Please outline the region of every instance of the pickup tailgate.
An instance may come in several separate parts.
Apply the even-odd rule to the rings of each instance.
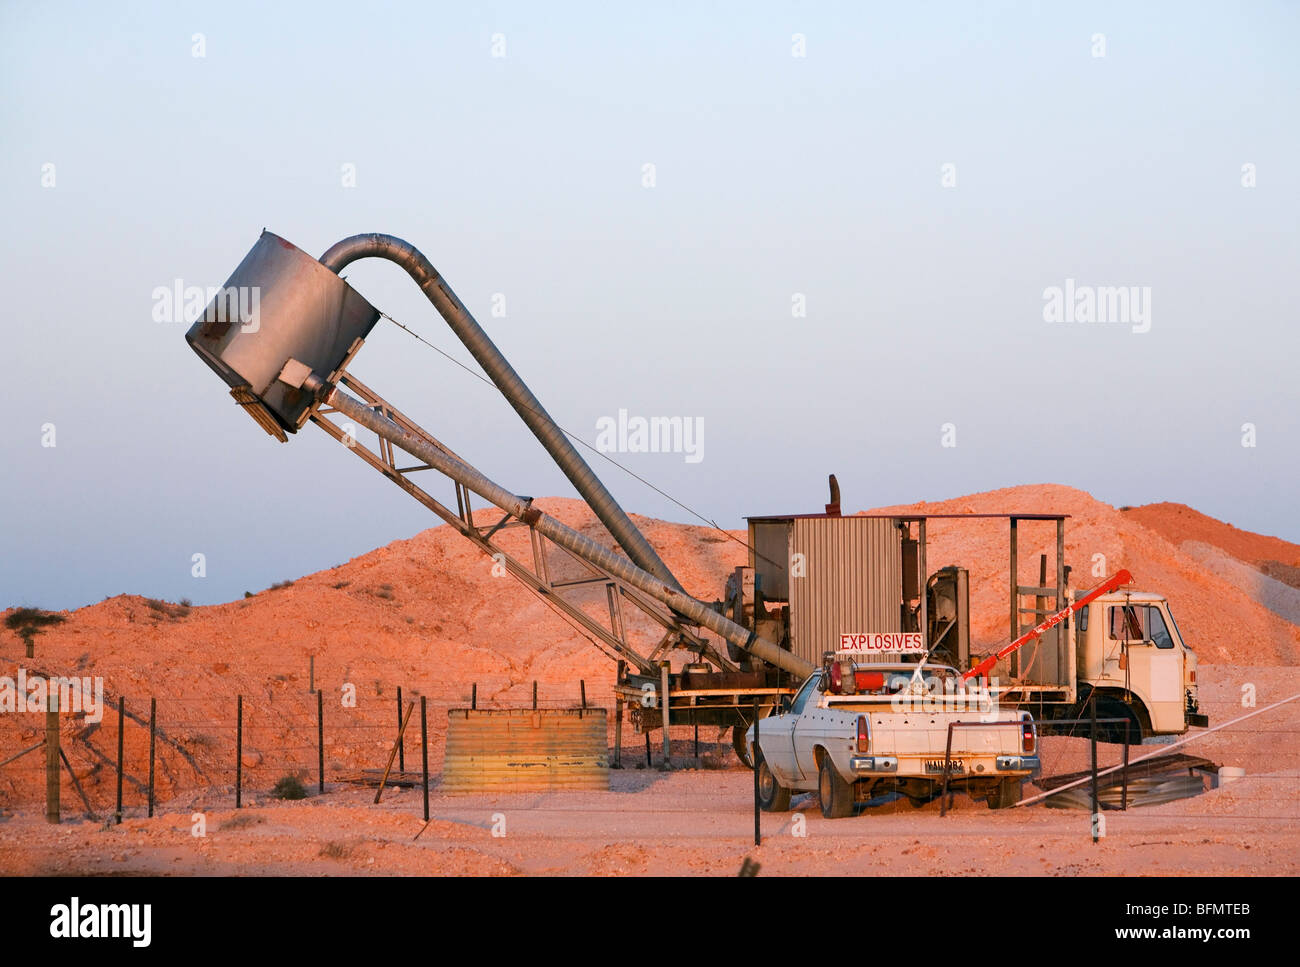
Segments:
[[[981,722],[978,713],[935,712],[921,713],[871,712],[871,753],[879,755],[888,755],[911,759],[942,759],[948,742],[949,723],[963,723],[952,730],[952,758],[978,758],[1020,754],[1021,750],[1021,718],[1009,712],[993,722]]]

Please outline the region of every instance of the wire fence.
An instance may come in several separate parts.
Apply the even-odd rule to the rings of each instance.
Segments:
[[[622,730],[616,729],[614,693],[609,683],[514,682],[488,679],[481,684],[400,686],[380,682],[321,684],[319,690],[286,687],[217,694],[196,692],[155,696],[105,693],[97,712],[69,708],[58,715],[59,747],[67,763],[60,770],[60,799],[63,815],[116,816],[120,745],[122,815],[144,815],[149,809],[152,774],[153,803],[196,798],[250,802],[266,799],[281,780],[294,779],[309,791],[344,781],[367,782],[391,760],[392,777],[409,785],[411,774],[421,771],[427,753],[430,786],[438,788],[451,712],[456,709],[604,709],[611,755],[630,769],[663,764],[662,733],[637,735],[625,710]],[[0,748],[0,776],[0,808],[34,804],[46,797],[45,715],[30,714],[7,717],[18,726],[9,732],[12,748]],[[671,726],[671,758],[709,768],[741,767],[732,754],[731,728]],[[621,731],[621,750],[612,746]]]
[[[149,808],[150,770],[155,802],[251,803],[267,799],[281,780],[292,776],[311,792],[383,770],[391,755],[393,774],[420,772],[426,744],[431,788],[438,789],[449,725],[448,714],[452,709],[605,709],[611,758],[630,771],[664,765],[663,733],[636,733],[624,708],[620,749],[615,750],[615,700],[611,682],[519,681],[500,677],[464,684],[437,683],[401,686],[373,679],[312,683],[287,675],[265,679],[247,691],[193,692],[155,696],[105,694],[99,717],[71,709],[58,715],[59,744],[66,762],[59,772],[59,796],[64,817],[116,815],[120,743],[122,815],[145,815]],[[1293,822],[1300,818],[1300,724],[1294,704],[1284,715],[1272,713],[1193,740],[1179,753],[1209,761],[1210,767],[1187,765],[1185,770],[1201,787],[1161,804],[1163,816],[1186,816],[1209,821],[1238,817]],[[0,757],[0,809],[37,805],[46,797],[45,716],[12,715]],[[669,757],[678,768],[744,770],[732,751],[731,727],[672,725]],[[1043,770],[1024,791],[1027,797],[1052,790],[1061,778],[1077,777],[1091,769],[1092,744],[1081,735],[1043,735],[1037,747]],[[674,792],[673,802],[656,804],[654,811],[699,810],[699,803],[717,803],[717,793],[696,788]],[[1096,766],[1102,773],[1123,763],[1123,746],[1099,741]],[[1158,752],[1165,739],[1130,746],[1129,761]],[[1196,802],[1196,794],[1216,788],[1230,790],[1218,807]],[[1226,704],[1212,713],[1214,721],[1227,723],[1244,710]],[[564,803],[539,801],[529,809],[564,811]],[[1245,772],[1226,783],[1219,767]],[[399,744],[399,726],[409,707],[411,715]],[[1136,791],[1129,810],[1143,808]]]

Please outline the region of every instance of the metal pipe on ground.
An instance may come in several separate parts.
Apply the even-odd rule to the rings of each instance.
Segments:
[[[565,474],[620,545],[639,566],[676,591],[682,590],[673,574],[562,431],[424,254],[407,242],[388,234],[366,233],[340,240],[321,256],[320,263],[337,274],[349,264],[362,258],[379,257],[396,263],[409,274]]]

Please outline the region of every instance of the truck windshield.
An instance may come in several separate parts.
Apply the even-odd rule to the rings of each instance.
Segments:
[[[1167,628],[1159,607],[1148,604],[1131,604],[1110,608],[1110,638],[1114,640],[1139,641],[1150,641],[1157,647],[1163,649],[1173,649],[1174,642]]]
[[[1190,646],[1182,635],[1180,630],[1172,613],[1172,610],[1166,601],[1165,609],[1173,628],[1174,634],[1184,647],[1190,650]]]

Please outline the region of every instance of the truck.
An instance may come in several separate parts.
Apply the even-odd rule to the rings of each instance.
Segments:
[[[1118,589],[1099,597],[1077,611],[1071,623],[1076,661],[1077,696],[1075,702],[1051,705],[1034,701],[1032,691],[1023,697],[1011,688],[1003,696],[1026,707],[1036,705],[1045,719],[1079,718],[1095,696],[1097,718],[1127,719],[1129,737],[1183,734],[1191,727],[1208,727],[1209,717],[1200,711],[1197,656],[1181,635],[1168,600],[1160,594],[1134,589]],[[1113,724],[1108,728],[1099,726],[1099,739],[1111,742],[1123,741],[1124,726]]]
[[[794,792],[815,792],[825,818],[849,817],[857,805],[887,792],[902,794],[918,807],[938,795],[945,781],[954,789],[962,789],[997,810],[1020,802],[1023,782],[1039,772],[1036,726],[1029,712],[998,708],[987,691],[962,688],[958,672],[949,666],[899,663],[858,664],[853,658],[828,656],[826,665],[805,680],[791,701],[746,731],[746,744],[755,769],[758,803],[766,811],[788,811]]]

